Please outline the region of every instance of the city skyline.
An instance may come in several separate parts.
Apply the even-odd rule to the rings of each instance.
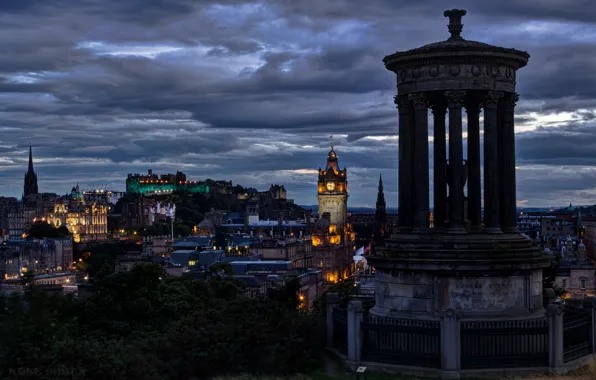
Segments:
[[[40,192],[65,193],[77,182],[83,187],[101,183],[122,191],[127,173],[145,173],[150,167],[155,173],[185,172],[191,179],[231,180],[244,186],[265,189],[271,184],[283,184],[297,204],[316,204],[317,168],[323,167],[330,144],[336,145],[340,166],[349,168],[350,206],[374,206],[379,173],[383,177],[388,208],[397,206],[397,112],[394,105],[395,79],[380,62],[384,55],[448,38],[444,23],[436,22],[446,4],[434,0],[407,5],[374,1],[358,9],[332,2],[215,3],[182,1],[93,1],[66,7],[63,0],[49,0],[42,7],[30,1],[0,5],[0,9],[12,22],[3,25],[2,42],[12,52],[0,62],[1,84],[0,143],[0,195],[20,197],[31,143]],[[498,6],[465,1],[456,4],[468,10],[463,34],[465,38],[528,51],[531,56],[528,66],[520,71],[517,89],[521,96],[517,111],[517,199],[522,207],[596,203],[596,161],[592,154],[596,100],[592,76],[595,27],[589,16],[592,5],[552,5],[545,7],[537,0],[520,4],[507,1]]]

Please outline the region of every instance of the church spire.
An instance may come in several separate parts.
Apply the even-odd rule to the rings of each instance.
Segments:
[[[25,175],[24,182],[24,197],[34,194],[38,194],[38,190],[37,177],[33,167],[32,148],[30,144],[29,153],[28,169]]]
[[[32,147],[30,144],[29,155],[28,168],[28,172],[30,173],[34,172],[33,167],[32,149]]]
[[[375,232],[382,228],[384,230],[387,218],[386,213],[386,206],[383,187],[382,176],[380,175],[378,187],[378,191],[376,204],[375,223]]]
[[[378,191],[376,205],[375,220],[374,224],[373,241],[373,254],[376,254],[376,247],[380,247],[384,246],[384,242],[386,233],[386,225],[387,219],[386,210],[386,206],[383,188],[382,176],[379,177]]]

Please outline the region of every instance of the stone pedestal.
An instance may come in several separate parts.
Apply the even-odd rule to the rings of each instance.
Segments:
[[[371,311],[372,315],[400,317],[435,318],[448,309],[455,309],[462,318],[535,318],[537,314],[544,313],[542,289],[542,269],[550,260],[532,245],[532,241],[518,234],[486,235],[482,234],[454,235],[436,233],[421,236],[400,234],[388,239],[385,253],[368,259],[369,263],[376,268],[375,305]]]

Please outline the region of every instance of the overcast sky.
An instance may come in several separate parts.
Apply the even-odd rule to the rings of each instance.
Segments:
[[[316,169],[324,165],[332,134],[341,165],[347,167],[351,193],[350,206],[374,205],[379,174],[383,175],[388,206],[397,206],[397,113],[394,105],[395,77],[383,68],[382,59],[385,55],[448,38],[443,9],[455,7],[468,9],[463,35],[467,39],[525,50],[531,54],[530,63],[518,73],[519,104],[517,117],[518,201],[525,206],[596,204],[596,2],[592,0],[458,1],[411,1],[283,0],[264,2],[171,0],[1,0],[0,9],[0,195],[21,196],[29,143],[33,148],[40,191],[66,193],[77,181],[83,189],[101,185],[122,191],[127,173],[184,171],[192,180],[223,179],[265,190],[272,183],[285,184],[289,196],[301,204],[316,204]]]

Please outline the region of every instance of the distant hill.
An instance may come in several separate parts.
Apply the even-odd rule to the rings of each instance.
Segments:
[[[363,207],[348,207],[348,212],[355,213],[373,213],[377,210],[375,208]],[[318,205],[301,205],[299,206],[305,209],[310,210],[315,213],[318,212]],[[387,207],[387,213],[392,214],[397,214],[397,208],[393,208],[389,207],[388,209]]]

